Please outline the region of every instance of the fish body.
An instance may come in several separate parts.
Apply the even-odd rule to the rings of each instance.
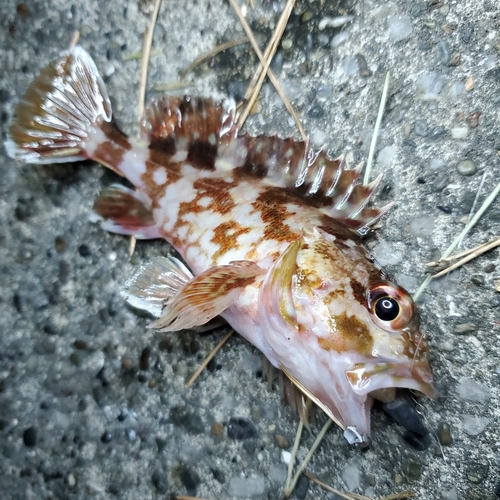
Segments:
[[[379,209],[366,207],[379,179],[367,187],[356,184],[361,169],[345,170],[341,160],[329,160],[323,152],[315,153],[304,143],[270,137],[240,135],[233,113],[211,100],[189,97],[160,99],[151,103],[142,120],[142,140],[131,141],[114,123],[107,91],[90,56],[77,46],[46,67],[28,89],[16,111],[6,148],[12,157],[36,164],[92,158],[130,180],[136,191],[118,185],[105,189],[94,207],[105,229],[142,238],[165,238],[179,253],[188,267],[173,257],[154,259],[127,283],[124,294],[131,304],[148,310],[159,318],[152,326],[163,332],[203,326],[219,315],[258,349],[345,430],[346,438],[353,443],[367,443],[370,432],[370,408],[374,398],[393,398],[395,388],[410,388],[435,397],[426,336],[420,332],[418,314],[408,293],[388,279],[366,251],[361,238],[389,207]]]

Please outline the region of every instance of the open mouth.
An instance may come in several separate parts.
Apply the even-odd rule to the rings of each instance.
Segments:
[[[352,369],[346,371],[346,376],[354,392],[360,395],[368,395],[383,402],[388,402],[393,400],[395,396],[396,388],[404,388],[418,391],[430,398],[435,398],[438,393],[432,384],[433,380],[432,373],[427,362],[423,361],[417,361],[413,363],[358,363],[354,365]]]

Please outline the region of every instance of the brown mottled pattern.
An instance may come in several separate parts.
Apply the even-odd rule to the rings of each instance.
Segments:
[[[124,153],[130,150],[132,147],[127,137],[116,125],[114,121],[110,122],[103,122],[101,129],[107,138],[108,140],[98,145],[92,156],[92,159],[108,167],[121,175],[122,175],[115,166],[120,164],[123,158]]]
[[[321,347],[326,350],[333,350],[337,352],[355,351],[363,355],[370,355],[373,347],[373,340],[367,328],[364,323],[354,316],[348,316],[344,311],[342,314],[332,317],[336,325],[332,325],[332,332],[328,338],[319,338],[318,342]]]
[[[253,208],[259,212],[265,225],[264,236],[267,239],[272,239],[278,241],[291,241],[297,238],[297,233],[285,222],[290,218],[294,216],[297,212],[289,212],[285,204],[294,204],[299,206],[308,206],[307,202],[293,191],[285,188],[266,186],[256,199],[252,204]]]
[[[235,207],[235,202],[229,190],[237,185],[237,183],[219,178],[202,178],[195,181],[193,185],[197,192],[196,199],[190,203],[194,212],[209,210],[224,215],[229,214],[231,210]],[[207,207],[200,207],[196,202],[205,197],[210,197],[212,200]]]
[[[366,296],[366,288],[357,280],[353,277],[351,275],[350,281],[352,292],[355,299],[358,302],[362,305],[366,305],[367,301]]]
[[[219,246],[219,249],[212,257],[213,262],[216,263],[219,257],[229,251],[237,247],[237,240],[240,235],[245,234],[251,231],[251,228],[247,227],[243,227],[238,223],[234,221],[227,221],[229,222],[224,222],[215,228],[213,237],[211,241]]]
[[[187,163],[197,168],[205,170],[215,170],[215,163],[217,156],[217,152],[218,148],[216,144],[212,145],[207,141],[199,140],[195,140],[188,145]]]

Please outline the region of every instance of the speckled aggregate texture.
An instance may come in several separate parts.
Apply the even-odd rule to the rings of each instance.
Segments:
[[[105,233],[88,219],[100,188],[119,179],[95,163],[33,167],[14,163],[0,148],[0,496],[5,499],[144,499],[186,495],[215,499],[280,499],[286,470],[281,451],[291,449],[298,419],[259,378],[260,354],[250,345],[234,335],[189,390],[185,382],[228,329],[223,327],[210,333],[157,334],[145,328],[150,320],[127,308],[119,293],[124,282],[150,257],[171,252],[165,241],[139,242],[132,258],[128,256],[128,238]],[[391,85],[373,175],[385,173],[377,203],[397,202],[368,246],[400,284],[414,292],[425,276],[425,263],[438,257],[462,228],[484,176],[479,203],[500,179],[500,62],[500,8],[494,0],[435,1],[299,0],[272,65],[315,147],[326,145],[333,156],[344,152],[352,163],[366,159],[385,72],[391,70]],[[378,409],[373,410],[372,447],[365,452],[349,447],[338,428],[331,429],[307,470],[332,486],[375,497],[409,489],[420,499],[495,499],[500,493],[499,456],[500,296],[498,248],[432,285],[420,300],[423,328],[430,336],[439,400],[421,400],[419,408],[427,427],[450,445],[440,448],[434,436],[426,443],[404,441],[404,430]],[[116,118],[127,133],[137,134],[137,102],[140,62],[126,57],[141,50],[143,33],[153,7],[150,1],[4,1],[0,5],[0,94],[2,138],[6,134],[14,106],[38,70],[69,44],[75,29],[105,78]],[[178,71],[221,42],[242,36],[241,27],[229,5],[221,0],[171,0],[163,3],[155,33],[148,85],[150,98],[155,86],[179,81]],[[185,78],[193,83],[188,92],[228,100],[239,100],[257,62],[248,44],[242,45],[206,62]],[[266,83],[261,94],[262,110],[246,122],[251,134],[297,135],[294,125],[273,88]],[[286,2],[256,0],[255,12],[245,5],[247,16],[263,48]],[[463,244],[466,249],[500,235],[500,206],[497,200]],[[300,483],[294,498],[319,500],[337,498],[304,479]],[[298,453],[303,458],[314,437],[307,432]],[[341,16],[352,16],[342,28],[330,20]],[[321,416],[310,426],[315,436],[324,420]]]

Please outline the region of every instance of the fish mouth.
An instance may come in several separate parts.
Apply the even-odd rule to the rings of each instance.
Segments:
[[[369,395],[375,399],[379,399],[385,402],[391,401],[395,397],[395,388],[404,388],[418,391],[430,398],[436,398],[438,393],[432,384],[433,380],[432,372],[429,365],[426,361],[414,361],[416,362],[396,363],[358,363],[354,365],[352,369],[346,371],[345,373],[351,387],[354,392],[359,395]]]

